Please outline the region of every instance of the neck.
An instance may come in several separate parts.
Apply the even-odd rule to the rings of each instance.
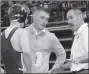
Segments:
[[[79,27],[75,30],[77,31],[81,26],[82,25],[86,22],[82,21],[81,21],[77,24],[78,26]]]
[[[15,27],[20,27],[20,23],[16,20],[12,20],[10,26]]]
[[[36,24],[35,26],[35,22],[33,25],[34,29],[38,32],[39,32],[43,29],[38,28]]]

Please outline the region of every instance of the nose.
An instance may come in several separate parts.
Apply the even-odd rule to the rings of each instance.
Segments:
[[[48,20],[44,19],[43,22],[45,24],[49,23],[48,22]]]
[[[69,19],[68,20],[68,24],[70,28],[72,25],[73,25],[71,20]]]
[[[72,23],[71,22],[70,18],[69,20],[68,18],[68,24]]]

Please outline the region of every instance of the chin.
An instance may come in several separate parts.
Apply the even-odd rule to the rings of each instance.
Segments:
[[[40,28],[42,30],[45,28]]]
[[[46,27],[40,27],[41,31],[42,30]]]
[[[73,28],[70,29],[73,31],[75,31],[75,29]]]
[[[72,31],[75,31],[73,28]]]

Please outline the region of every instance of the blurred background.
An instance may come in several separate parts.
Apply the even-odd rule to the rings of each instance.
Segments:
[[[28,18],[29,21],[28,22],[26,26],[32,25],[31,24],[33,20],[32,17],[32,13],[35,9],[37,6],[43,6],[43,7],[48,9],[50,13],[49,23],[47,25],[48,30],[53,33],[55,33],[55,34],[58,38],[59,40],[62,44],[65,49],[67,56],[67,58],[70,58],[70,49],[72,44],[73,38],[72,40],[73,34],[73,33],[68,26],[67,19],[66,20],[66,15],[67,11],[71,8],[77,8],[81,9],[84,13],[85,17],[85,22],[88,22],[89,24],[89,1],[87,0],[79,1],[75,0],[71,1],[71,0],[70,1],[68,0],[52,1],[48,0],[50,1],[45,1],[37,0],[39,1],[31,0],[11,0],[5,1],[7,0],[2,0],[1,5],[1,32],[3,32],[10,24],[10,22],[8,18],[7,11],[10,6],[14,4],[19,3],[25,5],[27,5],[29,7],[30,11]],[[51,53],[50,60],[50,64],[49,62],[50,67],[50,69],[53,65],[55,61],[56,57],[54,53]],[[2,66],[3,68],[3,64],[2,62]]]

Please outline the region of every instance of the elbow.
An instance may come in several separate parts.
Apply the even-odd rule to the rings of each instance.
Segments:
[[[66,59],[66,52],[64,51],[65,52],[61,53],[62,54],[58,56],[60,56],[60,61],[61,59],[62,63],[64,63]]]
[[[63,53],[64,63],[66,59],[66,52]]]
[[[65,50],[64,50],[61,56],[62,56],[63,61],[65,62],[66,58],[66,54]]]
[[[66,59],[66,51],[64,49],[62,53],[64,59]]]
[[[29,58],[32,59],[32,56],[30,52],[25,52],[27,51],[23,52],[23,54],[24,56]]]

